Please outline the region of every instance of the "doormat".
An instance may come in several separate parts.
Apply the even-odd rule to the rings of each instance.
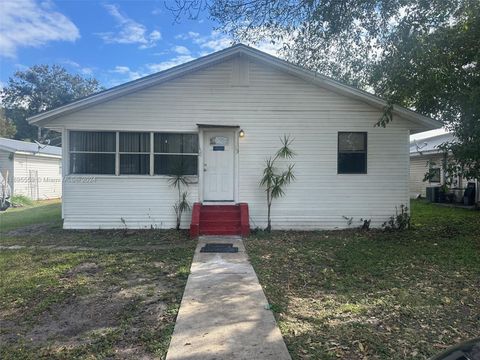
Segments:
[[[238,251],[238,247],[233,247],[233,244],[229,243],[206,243],[205,246],[200,249],[200,252],[207,253],[237,253]]]

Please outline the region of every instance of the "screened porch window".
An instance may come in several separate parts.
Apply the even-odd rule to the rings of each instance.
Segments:
[[[186,175],[197,175],[198,171],[198,134],[161,133],[154,133],[154,174],[161,175],[181,174]]]
[[[127,174],[148,175],[150,174],[150,132],[119,132],[119,139],[120,168],[119,175]]]
[[[116,139],[116,132],[98,132],[76,131],[71,131],[69,140],[70,160],[70,174],[115,174]]]
[[[338,132],[338,174],[367,174],[367,132]]]
[[[198,133],[164,133],[142,132],[112,132],[70,131],[69,136],[70,166],[70,174],[145,175],[170,175],[174,174],[197,175],[198,159]]]

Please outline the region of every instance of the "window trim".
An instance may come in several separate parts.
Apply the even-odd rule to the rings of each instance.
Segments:
[[[67,168],[69,176],[91,176],[107,178],[114,177],[167,177],[170,175],[162,174],[155,174],[154,163],[155,155],[180,155],[197,156],[197,161],[199,162],[200,153],[199,132],[193,131],[156,131],[122,130],[96,130],[74,129],[68,129],[66,134],[68,143],[67,151],[68,153],[68,166]],[[74,153],[115,154],[115,174],[98,174],[76,173],[70,172],[71,154]],[[70,137],[72,132],[106,132],[115,133],[115,152],[104,152],[82,151],[70,151]],[[156,133],[177,134],[184,134],[197,135],[198,147],[198,152],[194,153],[172,153],[154,152],[154,141]],[[120,154],[136,154],[145,155],[149,154],[150,160],[150,170],[149,174],[120,174]],[[120,133],[150,133],[150,152],[120,152]],[[198,167],[196,175],[184,175],[190,177],[198,177]]]
[[[364,175],[368,174],[368,132],[366,131],[338,131],[337,134],[337,175]],[[365,168],[363,172],[341,172],[339,171],[340,159],[340,154],[343,153],[348,153],[346,152],[340,152],[340,134],[351,134],[349,133],[363,134],[364,136],[365,146],[365,150],[361,151],[353,151],[349,153],[360,153],[365,154]]]
[[[71,167],[72,164],[71,157],[72,154],[106,154],[115,155],[115,159],[117,156],[117,151],[113,152],[114,151],[93,151],[71,150],[71,132],[85,132],[108,133],[112,133],[116,134],[116,146],[118,146],[118,135],[115,131],[103,130],[90,131],[88,130],[69,130],[68,133],[68,162],[68,175],[92,176],[116,176],[116,165],[114,174],[104,174],[82,173],[73,173]]]
[[[161,131],[156,131],[151,133],[153,134],[152,136],[154,140],[155,138],[155,134],[167,134],[186,135],[184,134],[192,135],[196,134],[197,136],[197,153],[183,153],[155,152],[154,149],[154,142],[153,145],[152,150],[153,162],[155,162],[155,156],[158,155],[165,155],[188,156],[197,156],[197,174],[191,175],[192,174],[187,174],[184,176],[198,176],[198,172],[199,172],[198,168],[200,151],[199,146],[200,148],[199,139],[199,133],[197,132],[181,132]],[[155,174],[155,170],[153,167],[153,176],[170,176],[167,174]]]
[[[151,176],[152,170],[151,157],[152,155],[151,150],[152,148],[151,143],[152,139],[151,134],[153,132],[145,131],[117,131],[117,151],[119,160],[118,161],[118,176],[124,176],[128,175],[139,176]],[[122,174],[120,170],[121,170],[121,155],[149,155],[149,169],[148,173],[144,174]],[[143,152],[136,152],[120,151],[120,133],[148,134],[149,134],[149,151]]]

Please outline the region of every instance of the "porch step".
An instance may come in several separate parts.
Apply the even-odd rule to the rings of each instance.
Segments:
[[[190,228],[190,233],[192,237],[196,237],[200,235],[238,235],[247,236],[249,232],[249,226],[248,205],[243,203],[235,205],[203,205],[195,202],[192,213],[192,220]]]
[[[233,211],[222,211],[218,210],[210,211],[203,211],[203,208],[200,213],[200,222],[223,221],[240,221],[240,212],[239,210]]]
[[[202,235],[241,235],[240,228],[236,229],[228,230],[220,230],[222,231],[216,230],[204,230],[199,234]]]

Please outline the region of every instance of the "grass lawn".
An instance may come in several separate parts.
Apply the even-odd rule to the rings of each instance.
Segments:
[[[186,232],[152,230],[140,231],[70,231],[61,229],[60,202],[40,202],[28,207],[12,209],[0,214],[0,246],[22,245],[26,248],[0,250],[0,359],[99,359],[103,358],[160,359],[165,357],[196,243],[188,239]]]
[[[259,233],[250,237],[246,242],[247,250],[274,312],[292,357],[298,359],[425,359],[460,341],[480,335],[480,212],[441,207],[415,200],[412,204],[412,218],[413,228],[405,232],[389,233],[378,231],[281,232]]]

